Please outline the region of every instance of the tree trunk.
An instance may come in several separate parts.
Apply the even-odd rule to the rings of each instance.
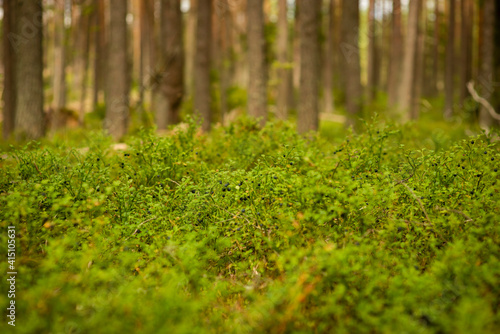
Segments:
[[[416,54],[418,41],[419,9],[422,0],[410,0],[409,7],[410,5],[409,12],[407,32],[405,43],[405,50],[403,64],[403,71],[401,81],[399,96],[399,106],[402,112],[403,120],[407,120],[410,115],[413,101],[413,95],[415,87],[415,68],[417,59]]]
[[[129,87],[130,83],[129,74],[129,67],[127,55],[127,25],[126,21],[127,9],[127,2],[120,0],[110,0],[109,13],[109,37],[107,43],[107,65],[106,88],[106,105],[105,128],[114,139],[118,140],[126,134],[128,126],[129,114]]]
[[[329,0],[327,18],[327,23],[326,42],[324,62],[325,66],[324,75],[324,94],[325,112],[329,114],[333,112],[334,107],[333,94],[333,77],[334,51],[335,37],[334,33],[335,10],[335,0]]]
[[[159,130],[164,130],[166,126],[178,123],[180,119],[179,114],[184,91],[184,53],[182,41],[182,14],[180,8],[180,0],[162,0],[161,19],[161,37],[162,43],[159,44],[163,46],[161,53],[162,59],[161,88],[162,93],[168,103],[156,106],[157,110],[157,125]]]
[[[220,71],[221,75],[220,84],[221,110],[221,115],[220,120],[223,125],[224,123],[224,118],[229,113],[228,106],[228,100],[227,98],[228,92],[231,82],[232,54],[232,44],[233,22],[232,13],[228,3],[226,3],[225,7],[221,13],[222,17],[221,28],[221,48],[222,60],[220,63]]]
[[[16,1],[16,6],[15,10],[17,27],[15,36],[11,35],[10,41],[13,43],[16,54],[16,92],[15,129],[18,139],[37,139],[41,137],[45,134],[45,127],[43,105],[43,79],[42,74],[43,70],[42,29],[42,0],[33,1]]]
[[[368,81],[367,88],[368,92],[367,97],[367,102],[370,102],[374,100],[377,86],[377,75],[376,73],[378,69],[377,58],[377,54],[376,35],[377,37],[376,26],[375,14],[376,0],[369,0],[368,25],[368,65],[367,71]]]
[[[3,0],[3,10],[4,14],[3,21],[3,54],[4,76],[4,83],[3,100],[4,104],[3,109],[3,138],[4,140],[8,139],[14,130],[15,122],[15,115],[16,105],[15,101],[16,97],[16,86],[15,82],[16,72],[16,51],[15,44],[10,39],[16,37],[16,16],[15,11],[16,7],[15,0]]]
[[[421,24],[417,28],[417,45],[416,50],[415,79],[415,83],[414,87],[413,92],[412,102],[410,110],[410,119],[416,119],[419,117],[420,109],[420,100],[422,95],[423,89],[424,80],[425,72],[425,42],[426,20],[427,13],[425,5],[424,7],[422,1],[419,6],[419,12],[418,16]]]
[[[288,33],[287,4],[287,0],[278,0],[278,27],[277,56],[279,65],[278,74],[278,78],[279,82],[278,86],[277,109],[277,118],[284,120],[288,117],[289,104],[291,91],[290,92],[291,84],[291,71],[288,67],[289,60]]]
[[[482,34],[481,38],[482,40],[480,54],[481,57],[480,62],[479,76],[478,81],[481,86],[480,93],[482,97],[491,102],[491,97],[494,90],[493,84],[494,62],[494,39],[495,17],[495,0],[484,0],[482,7],[483,14],[482,27]],[[481,105],[479,115],[479,125],[483,128],[487,129],[493,124],[493,120],[485,107]]]
[[[53,107],[54,111],[59,111],[65,107],[66,88],[65,85],[65,37],[64,14],[65,1],[60,1],[55,3],[54,43],[54,56],[55,60],[54,69],[54,77],[53,92],[54,90]]]
[[[210,57],[211,53],[211,46],[210,48],[212,26],[211,22],[212,2],[211,0],[206,0],[202,1],[198,1],[197,16],[196,39],[195,66],[196,79],[195,83],[194,102],[195,112],[201,116],[202,120],[202,130],[206,132],[210,131],[212,112],[211,113],[210,79],[211,61]]]
[[[298,113],[298,124],[297,128],[299,133],[305,133],[309,131],[317,131],[319,126],[318,103],[318,94],[319,50],[319,30],[321,19],[321,0],[309,0],[306,6],[301,6],[300,21],[300,54],[301,62],[300,64],[301,70]]]
[[[446,46],[446,55],[445,78],[445,104],[444,117],[448,119],[452,117],[453,113],[454,93],[454,71],[456,71],[454,64],[455,56],[455,0],[449,0],[448,34]]]
[[[401,10],[401,0],[393,0],[392,27],[389,73],[388,78],[388,104],[393,107],[397,105],[401,76],[401,62],[403,55],[402,44],[403,46],[402,35]]]
[[[267,109],[266,111],[267,93],[266,84],[267,80],[264,49],[265,48],[264,31],[263,4],[262,0],[247,1],[247,23],[248,45],[248,56],[249,72],[248,93],[247,106],[249,115],[259,120],[261,126],[264,125],[267,119]]]
[[[93,100],[92,104],[93,106],[92,110],[96,110],[99,102],[100,94],[104,87],[104,80],[103,75],[105,72],[105,49],[106,45],[105,32],[105,7],[104,0],[94,0],[94,6],[97,14],[94,19],[96,20],[96,24],[94,41],[95,47],[94,70]]]
[[[83,127],[85,112],[86,112],[85,103],[87,88],[87,79],[89,63],[89,58],[91,23],[93,20],[93,16],[95,13],[88,11],[87,6],[82,4],[82,6],[86,6],[82,10],[82,14],[80,22],[81,49],[80,70],[81,77],[80,88],[80,97],[79,120],[79,125]],[[92,11],[95,9],[91,9]]]
[[[347,125],[354,125],[355,119],[361,111],[362,93],[362,88],[360,80],[360,60],[359,37],[359,5],[358,1],[346,0],[342,0],[342,19],[341,28],[342,32],[340,48],[343,55],[343,60],[345,91],[346,109],[349,115]]]
[[[434,12],[435,16],[433,38],[433,54],[432,77],[431,86],[432,92],[429,96],[436,96],[439,91],[439,66],[440,52],[439,54],[440,36],[439,34],[440,30],[440,12],[439,7],[440,1],[436,0],[434,2]]]
[[[471,0],[461,0],[461,44],[460,87],[460,101],[463,105],[466,99],[469,95],[466,85],[472,79],[472,34],[473,22],[472,20],[474,16],[472,3]]]

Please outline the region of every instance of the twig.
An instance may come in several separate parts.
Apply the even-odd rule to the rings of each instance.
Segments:
[[[403,185],[412,195],[417,201],[419,204],[421,209],[425,215],[426,218],[428,222],[432,225],[432,222],[429,217],[421,201],[411,189],[412,188],[408,187],[405,183],[405,180],[402,180],[398,182],[398,183]]]
[[[500,114],[497,114],[494,109],[492,105],[484,98],[478,95],[474,88],[474,83],[475,82],[471,81],[467,83],[467,87],[472,97],[475,101],[479,103],[488,111],[492,118],[497,119],[495,120],[500,120]]]
[[[462,215],[467,220],[464,222],[473,222],[474,220],[467,215],[461,211],[453,209],[444,208],[442,207],[436,206],[437,211],[438,210],[442,210],[450,212],[453,212]]]
[[[176,185],[181,186],[179,183],[173,180],[169,179],[166,179],[169,181],[176,184]]]
[[[132,234],[131,236],[124,240],[127,240],[132,236],[136,234],[141,226],[146,223],[151,221],[157,218],[157,216],[153,216],[155,217],[152,217],[142,222],[138,225],[136,229]]]

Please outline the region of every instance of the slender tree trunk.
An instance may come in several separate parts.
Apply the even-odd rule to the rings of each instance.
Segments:
[[[435,16],[433,36],[433,50],[432,79],[431,83],[432,91],[431,96],[436,96],[439,91],[439,63],[440,55],[439,51],[440,39],[440,12],[439,8],[440,0],[434,0],[434,14]]]
[[[54,43],[54,56],[55,60],[54,73],[54,88],[53,86],[54,93],[53,106],[54,110],[59,111],[65,107],[66,90],[65,83],[65,37],[64,14],[64,9],[65,1],[60,1],[55,3]]]
[[[410,0],[410,3],[407,32],[405,43],[405,50],[403,64],[403,70],[399,95],[399,106],[402,112],[403,120],[405,120],[411,117],[411,109],[413,101],[413,96],[415,84],[415,68],[417,59],[416,54],[418,41],[419,9],[422,0]]]
[[[472,29],[474,13],[473,12],[473,6],[471,6],[471,0],[461,0],[461,52],[460,81],[460,102],[463,104],[469,95],[466,85],[472,79]]]
[[[15,5],[16,21],[16,34],[11,40],[14,44],[16,59],[16,91],[15,130],[17,134],[17,138],[36,139],[42,137],[45,133],[45,127],[43,105],[43,80],[42,76],[43,68],[42,31],[42,0],[32,1],[16,1]],[[14,42],[17,37],[18,43]]]
[[[388,81],[388,104],[393,107],[397,105],[400,84],[401,80],[401,61],[403,57],[403,52],[402,47],[403,43],[402,36],[401,9],[401,0],[393,0],[392,26],[392,30],[390,54],[390,59]]]
[[[16,7],[15,0],[3,0],[3,9],[4,13],[3,22],[3,50],[4,80],[3,103],[4,101],[3,112],[3,139],[5,140],[9,138],[13,132],[15,127],[16,93],[16,84],[15,80],[16,76],[16,50],[15,45],[11,40],[11,38],[16,38],[16,15],[15,11]]]
[[[288,32],[287,5],[287,0],[278,0],[278,28],[277,55],[279,64],[278,77],[279,81],[277,103],[277,118],[284,120],[288,118],[288,111],[290,107],[288,103],[290,100],[290,88],[291,72],[288,66],[289,61]]]
[[[358,1],[346,0],[342,0],[342,38],[340,46],[343,57],[342,67],[344,68],[344,75],[346,102],[346,109],[349,116],[347,125],[354,125],[355,119],[361,112],[362,92],[362,88],[360,80],[360,61],[359,34],[358,30],[359,26],[359,5]]]
[[[211,106],[210,88],[211,50],[210,44],[211,40],[212,25],[211,20],[212,4],[211,0],[202,1],[198,1],[197,16],[196,39],[195,66],[196,79],[195,82],[194,103],[195,111],[202,117],[202,130],[206,132],[210,130],[212,117]]]
[[[120,0],[110,0],[109,13],[109,38],[107,42],[107,65],[106,88],[106,105],[105,128],[114,139],[118,140],[126,134],[128,128],[129,112],[129,86],[130,88],[129,66],[127,54],[127,25],[126,21],[127,9],[127,2]]]
[[[231,55],[232,51],[232,38],[233,22],[231,9],[228,3],[226,3],[226,7],[222,13],[221,32],[221,47],[222,61],[220,65],[221,80],[220,81],[221,110],[221,123],[224,124],[224,118],[229,113],[227,96],[231,81],[231,75],[232,59]]]
[[[162,0],[161,19],[161,30],[162,49],[161,54],[163,59],[163,63],[161,77],[161,90],[168,102],[163,105],[156,106],[157,110],[157,125],[159,130],[164,130],[166,126],[178,123],[180,119],[179,114],[184,91],[184,53],[182,41],[182,14],[180,8],[180,0]]]
[[[426,6],[423,6],[423,2],[421,2],[419,8],[419,12],[418,16],[419,18],[420,24],[417,28],[417,43],[416,50],[415,79],[415,85],[414,85],[412,101],[410,112],[410,119],[416,119],[419,117],[420,109],[420,100],[422,95],[424,82],[425,70],[424,61],[425,63],[425,42],[426,20],[427,13]]]
[[[325,66],[324,75],[324,94],[325,112],[329,114],[333,112],[334,107],[333,94],[333,70],[334,58],[333,51],[334,53],[335,35],[334,25],[335,17],[335,0],[329,0],[327,18],[327,23],[326,42],[324,62]]]
[[[300,18],[301,6],[302,2],[307,0],[295,0],[295,20],[294,25],[293,48],[293,64],[294,62],[293,71],[293,106],[291,107],[295,108],[297,107],[296,94],[298,91],[300,83],[300,75],[301,77],[300,68],[300,54],[301,56],[300,47],[300,24],[301,16]]]
[[[318,102],[318,80],[320,47],[319,44],[319,31],[321,19],[321,0],[310,0],[307,4],[301,7],[300,30],[300,44],[301,60],[300,95],[298,111],[298,124],[297,128],[299,133],[305,133],[309,131],[317,131],[319,125]]]
[[[479,76],[478,81],[481,87],[480,92],[481,96],[490,102],[494,89],[493,84],[494,62],[494,39],[495,17],[495,0],[484,0],[482,7],[483,14],[482,27],[482,42],[480,52],[481,54]],[[490,128],[493,123],[493,119],[485,108],[481,104],[479,115],[479,124],[481,127],[486,129]]]
[[[82,127],[84,123],[84,118],[86,111],[85,105],[85,101],[87,94],[87,83],[89,63],[89,58],[91,23],[92,22],[94,13],[89,13],[86,8],[83,12],[81,19],[80,33],[82,46],[81,47],[80,72],[81,72],[80,93],[79,124]]]
[[[249,72],[248,95],[247,106],[249,115],[260,120],[260,125],[263,126],[267,119],[267,109],[266,111],[267,93],[266,84],[267,80],[264,49],[265,49],[264,31],[263,2],[262,0],[247,1],[247,21],[248,43],[248,56]]]
[[[367,70],[368,78],[367,90],[368,90],[367,98],[367,102],[372,102],[375,98],[376,89],[377,85],[377,78],[376,74],[377,68],[377,60],[376,31],[375,10],[376,4],[376,0],[369,0],[368,25],[368,66]]]
[[[95,38],[95,47],[94,70],[93,100],[93,111],[97,108],[99,101],[99,96],[100,92],[102,92],[104,84],[103,73],[105,73],[105,48],[106,44],[105,33],[105,29],[106,25],[105,20],[105,7],[104,0],[94,0],[94,6],[96,11],[96,15],[94,19],[96,23],[94,40]]]
[[[456,0],[449,0],[448,34],[446,48],[446,56],[445,79],[445,104],[444,117],[448,119],[452,117],[453,113],[454,93],[454,73],[456,70],[454,65],[455,55],[455,4]]]

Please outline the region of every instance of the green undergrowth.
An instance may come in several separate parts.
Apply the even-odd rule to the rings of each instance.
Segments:
[[[362,132],[327,141],[321,136],[303,138],[286,124],[272,123],[260,130],[253,121],[241,120],[228,127],[216,127],[209,136],[201,135],[193,123],[161,138],[146,130],[128,139],[126,150],[114,151],[108,138],[96,134],[88,143],[88,150],[77,150],[60,143],[32,143],[23,148],[12,149],[0,166],[0,243],[7,249],[7,225],[16,226],[16,333],[475,333],[496,333],[500,331],[500,221],[499,147],[490,136],[482,135],[453,140],[442,139],[450,134],[419,133],[409,128],[367,123]],[[8,308],[7,282],[2,280],[1,309]],[[0,272],[9,272],[6,256],[0,263]],[[0,331],[12,330],[4,316]]]

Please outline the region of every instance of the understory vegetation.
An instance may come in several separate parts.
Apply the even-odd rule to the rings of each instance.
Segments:
[[[25,333],[489,333],[500,332],[500,220],[499,145],[490,134],[450,136],[452,130],[427,132],[424,127],[396,126],[379,122],[366,123],[361,134],[298,136],[295,129],[284,123],[268,123],[262,130],[251,120],[241,119],[227,127],[215,127],[209,135],[201,135],[193,122],[161,137],[146,129],[129,138],[123,150],[113,150],[111,140],[95,131],[79,143],[89,149],[76,149],[60,141],[32,142],[21,148],[12,148],[0,162],[0,242],[6,250],[8,226],[16,226],[16,315],[16,332]],[[2,279],[1,309],[6,310],[8,282]],[[9,272],[6,256],[0,263],[0,272]],[[0,330],[10,329],[4,318]]]

